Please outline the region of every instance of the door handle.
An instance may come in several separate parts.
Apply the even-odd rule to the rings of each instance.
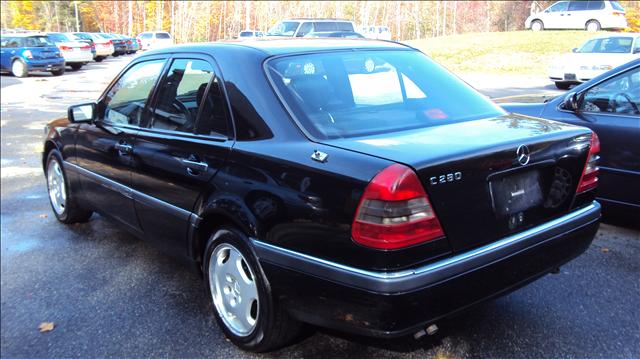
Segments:
[[[132,146],[128,144],[124,143],[118,143],[113,147],[115,147],[119,154],[122,155],[130,154],[132,151]]]
[[[198,175],[200,171],[201,172],[206,172],[208,169],[208,164],[205,162],[201,162],[188,159],[182,159],[182,163],[187,167],[187,172],[192,175]]]

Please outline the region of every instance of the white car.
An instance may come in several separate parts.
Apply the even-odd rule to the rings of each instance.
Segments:
[[[391,32],[387,26],[364,26],[360,28],[360,33],[367,38],[373,39],[384,40],[391,40]]]
[[[244,30],[239,33],[238,38],[240,40],[250,40],[264,37],[264,33],[262,31]]]
[[[584,29],[588,31],[597,31],[603,29],[623,29],[627,27],[627,22],[624,9],[617,1],[597,0],[579,0],[577,1],[559,1],[550,6],[543,11],[532,15],[527,18],[525,22],[525,28],[535,31],[540,31],[546,29]]]
[[[81,41],[81,39],[72,34],[67,34],[55,32],[50,32],[46,34],[50,40],[55,43],[65,60],[66,65],[71,67],[74,70],[78,70],[86,63],[93,61],[93,54],[91,50],[91,46],[87,43]]]
[[[267,32],[266,36],[271,38],[292,37],[303,37],[312,32],[337,32],[342,31],[355,32],[355,28],[354,23],[348,20],[330,19],[321,19],[296,18],[280,21]]]
[[[141,46],[140,50],[147,50],[169,46],[173,45],[173,40],[172,36],[168,32],[158,31],[153,31],[151,32],[146,32],[140,33],[137,37]]]
[[[570,85],[585,82],[611,69],[635,59],[640,58],[640,34],[636,33],[619,33],[611,35],[606,35],[598,36],[587,41],[579,48],[574,49],[573,53],[564,55],[554,60],[549,67],[548,71],[548,75],[551,80],[555,82],[556,87],[560,89],[568,89]]]

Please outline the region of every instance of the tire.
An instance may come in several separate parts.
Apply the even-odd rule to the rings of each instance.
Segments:
[[[104,59],[105,58],[101,56],[97,56],[95,59],[96,62],[102,62]]]
[[[111,55],[114,57],[118,57],[120,54],[115,52]]]
[[[205,286],[217,323],[228,339],[243,350],[255,352],[262,352],[277,349],[288,343],[299,334],[302,327],[300,323],[292,319],[273,296],[269,282],[249,245],[249,240],[239,231],[231,227],[221,227],[212,234],[205,248],[203,263]],[[235,258],[236,265],[230,266],[229,258]],[[235,310],[236,314],[231,313]]]
[[[12,74],[16,77],[20,77],[20,78],[28,76],[28,69],[27,65],[21,60],[17,59],[13,61],[11,69],[12,69]]]
[[[600,23],[596,20],[589,20],[585,25],[585,30],[591,32],[595,32],[600,31],[601,27]]]
[[[530,28],[531,28],[532,31],[543,31],[544,29],[544,25],[542,21],[540,20],[534,20],[531,24]]]
[[[82,63],[72,63],[74,64],[70,64],[70,67],[73,69],[71,70],[77,71],[81,69],[83,65]]]
[[[570,82],[564,82],[556,81],[555,84],[556,88],[563,90],[567,90],[570,88],[571,84]]]
[[[79,223],[88,221],[93,212],[82,208],[78,204],[72,190],[70,190],[69,182],[63,167],[60,153],[56,150],[53,150],[48,153],[46,171],[47,187],[50,203],[55,216],[61,222],[66,224]]]
[[[64,66],[60,69],[51,71],[51,73],[55,76],[60,76],[64,74],[65,72],[65,70]]]

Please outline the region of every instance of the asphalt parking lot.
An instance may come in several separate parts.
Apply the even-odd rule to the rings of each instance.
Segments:
[[[372,340],[312,328],[295,344],[277,352],[259,356],[242,352],[227,341],[215,324],[200,278],[180,263],[142,242],[97,214],[86,224],[65,226],[57,222],[50,209],[39,155],[44,124],[54,118],[65,115],[67,106],[97,98],[109,81],[133,57],[127,56],[91,64],[80,70],[57,77],[42,75],[19,79],[6,75],[1,75],[1,211],[0,215],[1,315],[0,357],[5,358],[105,358],[175,357],[188,358],[221,357],[354,358],[640,358],[640,230],[606,223],[602,225],[595,241],[586,253],[561,269],[560,274],[550,275],[505,297],[481,305],[468,312],[439,323],[440,331],[434,336],[421,339]],[[558,93],[545,79],[491,78],[486,75],[465,75],[464,79],[490,97]],[[37,327],[43,322],[54,322],[54,330],[41,334]]]

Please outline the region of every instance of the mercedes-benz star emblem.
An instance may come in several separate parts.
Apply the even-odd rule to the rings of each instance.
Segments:
[[[530,153],[529,148],[525,145],[521,145],[517,148],[516,155],[517,159],[520,164],[524,166],[524,165],[528,164],[528,163],[530,159]]]

